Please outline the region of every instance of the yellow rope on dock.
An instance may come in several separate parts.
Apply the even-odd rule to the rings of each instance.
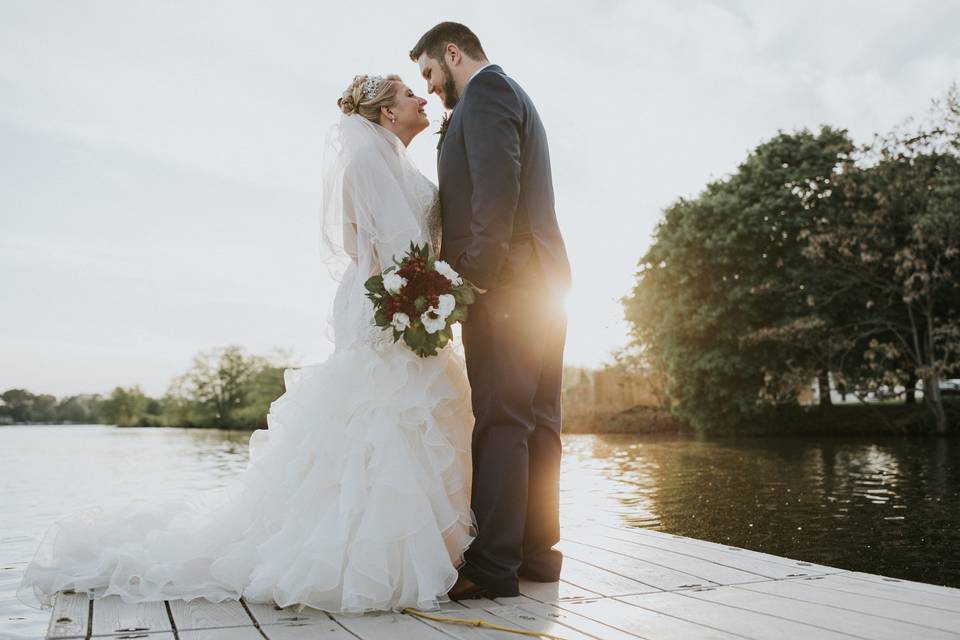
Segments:
[[[468,619],[431,615],[414,608],[404,608],[402,613],[433,621],[438,622],[485,628],[520,635],[537,638],[543,638],[549,640],[566,640],[561,637],[545,633],[510,627],[494,624],[481,619]]]

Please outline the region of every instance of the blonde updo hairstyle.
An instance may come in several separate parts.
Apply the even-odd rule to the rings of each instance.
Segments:
[[[401,80],[398,75],[388,75],[375,94],[368,98],[364,93],[364,87],[369,75],[357,75],[337,102],[343,113],[347,115],[358,114],[372,122],[379,123],[381,108],[393,105]]]

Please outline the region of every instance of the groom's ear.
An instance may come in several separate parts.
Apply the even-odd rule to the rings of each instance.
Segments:
[[[459,47],[453,43],[448,43],[444,49],[444,60],[448,66],[458,65],[462,60],[463,55]]]

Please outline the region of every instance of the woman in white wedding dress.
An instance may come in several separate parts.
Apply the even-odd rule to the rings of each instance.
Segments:
[[[424,103],[396,77],[357,77],[338,102],[343,114],[328,139],[324,163],[324,243],[330,259],[343,265],[333,308],[334,353],[323,363],[285,371],[286,392],[270,406],[268,429],[252,432],[248,467],[225,487],[181,500],[109,510],[96,507],[59,519],[48,529],[18,588],[18,599],[33,606],[50,604],[61,589],[94,590],[95,597],[117,594],[127,603],[201,597],[214,601],[237,598],[286,606],[298,604],[334,612],[357,613],[408,607],[433,608],[445,600],[474,531],[470,507],[470,438],[474,421],[462,352],[453,343],[433,357],[421,358],[371,323],[373,311],[363,287],[366,278],[383,270],[413,242],[439,246],[439,210],[435,186],[419,173],[406,154],[406,144],[428,125]]]

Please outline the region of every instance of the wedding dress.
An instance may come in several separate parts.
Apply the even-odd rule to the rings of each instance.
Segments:
[[[268,428],[252,432],[249,442],[250,461],[244,471],[220,490],[201,492],[188,499],[109,510],[95,507],[58,520],[48,529],[18,588],[18,599],[33,606],[51,604],[57,591],[95,589],[95,597],[116,594],[127,603],[202,597],[216,602],[239,598],[283,606],[301,604],[333,612],[355,613],[411,607],[436,608],[457,578],[456,568],[475,533],[470,507],[470,441],[473,419],[462,351],[453,343],[433,357],[419,358],[371,322],[373,307],[364,294],[364,280],[388,266],[413,243],[438,243],[439,209],[436,188],[414,168],[401,141],[391,132],[356,115],[343,116],[328,138],[324,164],[324,244],[329,261],[343,265],[333,307],[334,353],[323,363],[285,371],[286,392],[269,407]]]

